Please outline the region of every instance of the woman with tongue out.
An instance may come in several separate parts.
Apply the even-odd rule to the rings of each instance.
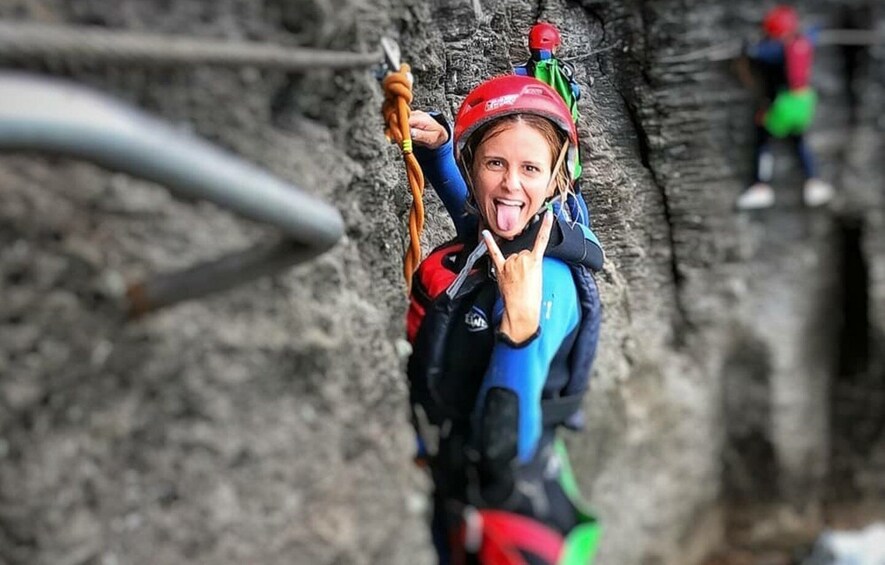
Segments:
[[[408,367],[413,420],[419,439],[418,460],[429,467],[434,483],[432,532],[440,563],[462,562],[465,552],[474,554],[480,562],[491,562],[495,551],[527,552],[544,558],[538,563],[555,562],[575,536],[588,536],[597,525],[576,497],[563,444],[557,438],[558,427],[580,428],[580,402],[587,386],[598,338],[601,310],[596,285],[589,271],[601,269],[603,255],[597,239],[587,226],[575,221],[576,201],[571,189],[578,138],[569,110],[554,89],[533,78],[513,75],[489,79],[468,94],[451,129],[441,116],[414,111],[410,123],[418,160],[455,223],[457,238],[428,254],[413,278],[407,333],[413,348]]]

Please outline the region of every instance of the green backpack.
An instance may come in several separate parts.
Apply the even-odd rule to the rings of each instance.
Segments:
[[[529,61],[526,65],[526,70],[532,69],[530,75],[554,88],[561,96],[570,110],[573,120],[577,125],[578,117],[577,97],[572,87],[573,83],[570,72],[566,70],[565,63],[555,57],[551,57],[546,59]],[[578,157],[573,171],[575,180],[581,177],[582,166]]]

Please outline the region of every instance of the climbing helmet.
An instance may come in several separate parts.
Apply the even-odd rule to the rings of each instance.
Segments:
[[[545,22],[541,22],[532,27],[529,34],[529,48],[534,51],[539,50],[544,50],[553,51],[560,46],[561,42],[560,34],[557,28],[551,24]]]
[[[566,157],[569,176],[573,175],[575,161],[578,154],[578,139],[577,130],[570,111],[558,93],[546,83],[532,77],[513,75],[504,75],[487,80],[471,91],[464,100],[456,116],[454,127],[454,142],[456,158],[460,160],[460,155],[469,137],[483,126],[498,118],[515,114],[532,114],[548,119],[564,133],[570,143]]]
[[[799,27],[799,20],[797,12],[792,6],[784,5],[778,5],[770,10],[763,19],[762,26],[765,33],[770,37],[776,39],[784,39],[796,33]]]

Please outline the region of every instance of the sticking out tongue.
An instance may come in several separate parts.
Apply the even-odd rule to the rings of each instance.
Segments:
[[[499,202],[496,206],[496,219],[499,230],[506,232],[516,229],[519,218],[521,207],[517,205],[508,205]]]

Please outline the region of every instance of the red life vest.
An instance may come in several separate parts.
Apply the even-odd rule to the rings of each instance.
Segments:
[[[417,333],[430,302],[447,289],[457,276],[457,272],[452,269],[452,262],[463,249],[464,244],[458,241],[454,241],[437,248],[427,256],[419,266],[413,279],[417,284],[413,283],[407,316],[407,338],[410,343],[414,344]]]
[[[814,48],[810,40],[803,36],[799,36],[784,45],[784,51],[787,80],[788,86],[790,90],[799,90],[809,86],[813,61]]]
[[[487,509],[475,510],[469,515],[455,536],[452,559],[453,565],[462,565],[468,561],[468,554],[475,556],[476,560],[483,565],[528,565],[532,557],[531,563],[543,563],[552,565],[558,562],[564,546],[564,538],[559,533],[537,521],[514,513]]]

